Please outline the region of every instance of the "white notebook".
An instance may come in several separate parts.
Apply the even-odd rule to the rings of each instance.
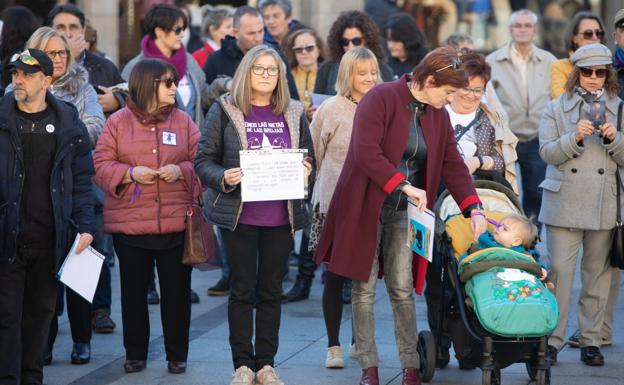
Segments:
[[[105,257],[93,248],[89,246],[79,254],[75,254],[75,249],[78,242],[79,236],[78,234],[68,254],[57,275],[60,281],[91,303],[95,293],[99,279],[101,270]]]

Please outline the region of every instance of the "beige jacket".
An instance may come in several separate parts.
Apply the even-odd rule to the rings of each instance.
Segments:
[[[509,56],[511,42],[487,56],[486,60],[492,68],[491,81],[503,107],[509,116],[509,126],[521,143],[535,139],[538,135],[538,128],[540,117],[550,99],[551,65],[557,60],[552,54],[533,45],[532,55],[528,64],[526,92],[521,91],[526,88],[522,83],[521,76],[512,63]]]
[[[310,127],[316,158],[317,174],[311,202],[314,208],[318,203],[320,213],[326,213],[343,166],[348,150],[351,138],[356,105],[343,96],[333,96],[321,104],[313,117]]]
[[[510,130],[507,115],[501,110],[491,106],[481,103],[480,107],[485,113],[495,129],[495,149],[502,155],[505,165],[505,178],[510,184],[517,195],[519,191],[517,184],[516,165],[517,158],[516,147],[519,140],[514,133]]]

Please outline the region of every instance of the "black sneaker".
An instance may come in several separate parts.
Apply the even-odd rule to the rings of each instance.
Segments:
[[[588,346],[586,347],[581,347],[581,359],[586,365],[593,366],[604,366],[604,358],[600,351],[599,347],[593,346]]]
[[[558,349],[551,345],[548,345],[546,351],[546,357],[550,359],[550,362],[551,366],[554,366],[557,362]]]
[[[195,304],[200,302],[200,299],[197,293],[192,289],[190,291],[190,299],[192,304]]]
[[[225,296],[229,295],[230,290],[229,281],[229,277],[222,277],[215,285],[209,288],[208,287],[207,294],[210,296]]]

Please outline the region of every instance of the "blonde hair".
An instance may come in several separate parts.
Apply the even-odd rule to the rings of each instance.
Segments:
[[[533,248],[536,243],[538,235],[538,231],[537,227],[532,220],[524,216],[517,214],[510,214],[501,218],[501,222],[504,220],[508,220],[515,224],[519,225],[518,229],[519,231],[519,236],[522,241],[522,246],[528,250]]]
[[[290,96],[286,76],[286,67],[276,50],[265,45],[260,45],[253,48],[246,53],[238,67],[233,77],[231,95],[232,103],[246,115],[250,114],[252,102],[251,73],[253,65],[261,56],[270,55],[275,59],[279,69],[277,85],[271,97],[271,102],[274,114],[283,114],[286,110],[290,102]]]
[[[66,73],[69,68],[74,62],[74,60],[71,54],[69,43],[66,36],[62,33],[57,31],[50,27],[45,26],[37,29],[31,36],[26,43],[24,47],[31,49],[38,49],[44,51],[50,39],[57,37],[61,39],[65,48],[67,52],[67,59]]]
[[[357,47],[350,50],[344,54],[341,60],[337,76],[336,86],[337,94],[341,96],[347,96],[351,94],[353,87],[353,83],[352,79],[353,75],[357,70],[358,65],[364,62],[372,63],[377,71],[377,85],[381,82],[380,72],[377,58],[372,51],[364,47]]]

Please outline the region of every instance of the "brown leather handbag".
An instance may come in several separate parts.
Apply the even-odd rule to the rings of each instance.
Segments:
[[[203,214],[203,203],[201,197],[201,191],[197,194],[194,189],[195,179],[191,184],[191,189],[196,197],[191,205],[188,207],[185,220],[186,224],[184,251],[182,262],[183,264],[195,267],[201,270],[206,270],[216,267],[216,258],[212,225],[208,223]]]

